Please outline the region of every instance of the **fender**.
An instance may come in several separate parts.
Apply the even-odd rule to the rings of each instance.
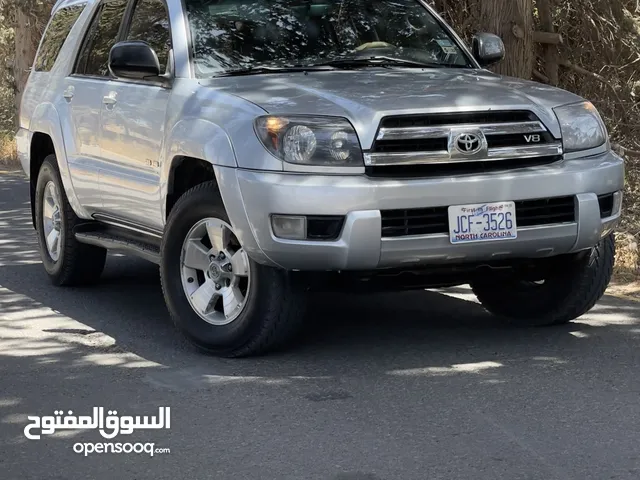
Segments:
[[[236,155],[229,137],[225,130],[218,125],[208,120],[194,118],[179,120],[172,129],[165,143],[165,154],[160,158],[163,158],[161,175],[160,198],[165,199],[168,192],[168,185],[173,159],[181,156],[194,158],[206,161],[212,164],[220,193],[231,224],[238,238],[251,258],[260,263],[274,265],[262,250],[257,243],[244,208],[236,175],[236,169],[238,165]],[[166,219],[166,202],[162,201],[162,216]]]
[[[75,194],[70,173],[66,152],[65,139],[62,130],[62,126],[59,115],[55,107],[52,103],[41,103],[35,109],[31,119],[30,125],[31,139],[34,133],[43,133],[49,135],[52,140],[64,189],[70,204],[77,216],[83,218],[91,218],[80,204]],[[30,159],[30,150],[29,152],[29,161]]]
[[[196,118],[187,118],[176,123],[168,134],[165,144],[160,177],[160,198],[165,199],[168,192],[168,185],[173,159],[180,156],[196,158],[207,161],[214,166],[237,167],[237,160],[229,136],[220,126],[210,121]],[[166,206],[163,201],[162,210],[162,217],[167,218]]]

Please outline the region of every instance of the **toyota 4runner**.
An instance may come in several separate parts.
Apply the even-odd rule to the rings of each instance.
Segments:
[[[59,0],[53,9],[22,100],[17,138],[20,160],[30,180],[32,212],[44,267],[55,285],[87,284],[100,278],[108,250],[125,251],[159,264],[163,291],[170,314],[181,331],[200,348],[223,356],[244,356],[269,351],[291,338],[302,321],[306,291],[326,287],[367,291],[434,288],[470,284],[479,301],[490,312],[523,326],[567,323],[590,310],[605,292],[614,264],[614,229],[620,220],[624,174],[624,161],[611,150],[607,131],[594,105],[564,90],[494,74],[484,68],[504,58],[504,43],[492,34],[477,34],[469,48],[425,1],[412,0]]]

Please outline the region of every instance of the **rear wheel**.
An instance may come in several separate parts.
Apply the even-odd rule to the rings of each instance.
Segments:
[[[172,209],[165,232],[162,248],[161,278],[166,302],[175,324],[196,347],[221,356],[237,357],[261,354],[281,346],[292,339],[302,322],[303,294],[293,285],[287,272],[261,265],[250,259],[237,237],[227,215],[215,182],[209,182],[195,187],[184,194]]]
[[[76,215],[70,205],[65,192],[59,172],[55,155],[49,155],[44,161],[39,172],[36,188],[35,202],[36,226],[39,248],[43,264],[52,282],[56,285],[63,286],[92,284],[98,280],[104,268],[107,251],[99,247],[83,244],[77,241],[74,235],[74,228],[81,221]]]
[[[472,288],[478,299],[486,310],[496,315],[506,318],[513,323],[525,326],[543,326],[565,324],[583,315],[592,309],[604,294],[611,280],[615,258],[615,241],[612,233],[605,238],[587,254],[581,254],[565,260],[552,273],[536,279],[496,278],[486,277],[471,284]]]

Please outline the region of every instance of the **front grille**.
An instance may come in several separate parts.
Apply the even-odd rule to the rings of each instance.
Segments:
[[[444,234],[449,233],[448,207],[432,207],[419,209],[385,210],[381,211],[382,219],[382,238],[388,238],[421,235]],[[516,223],[518,227],[540,226],[575,222],[576,217],[575,206],[575,200],[573,196],[542,199],[516,201]]]
[[[388,141],[384,140],[378,140],[375,145],[373,151],[382,153],[421,151],[445,151],[448,147],[448,139],[443,137],[444,138],[428,139],[420,139],[399,141],[395,140]]]
[[[575,222],[576,217],[575,212],[575,199],[572,195],[565,197],[560,197],[536,200],[529,200],[516,202],[516,222],[518,227],[522,227],[535,226]]]
[[[382,237],[398,237],[414,235],[425,235],[447,233],[449,229],[448,212],[447,207],[431,207],[433,208],[397,210],[387,210],[381,212],[382,220]]]
[[[455,124],[477,124],[500,123],[506,123],[538,121],[537,116],[529,111],[499,111],[497,112],[472,112],[452,113],[432,115],[420,115],[392,116],[383,118],[380,126],[384,128],[399,128],[416,127],[437,126]]]
[[[448,137],[425,139],[389,140],[377,140],[374,145],[372,151],[374,153],[409,152],[445,152],[448,148]],[[487,135],[487,148],[492,149],[514,147],[525,147],[529,145],[524,134],[501,134],[497,135]],[[550,133],[546,132],[539,133],[541,141],[536,145],[546,145],[553,144],[554,140]]]
[[[374,142],[370,150],[365,153],[365,164],[367,168],[367,175],[379,177],[404,175],[409,176],[438,176],[444,172],[452,174],[479,173],[487,171],[506,170],[527,166],[548,164],[556,161],[562,157],[562,143],[553,137],[536,115],[528,111],[503,111],[499,112],[476,112],[384,117],[381,122]],[[464,151],[460,135],[471,135],[476,141],[477,148]]]

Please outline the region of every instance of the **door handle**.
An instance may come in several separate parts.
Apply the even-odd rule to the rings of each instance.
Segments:
[[[117,103],[116,94],[116,92],[110,92],[109,94],[103,97],[103,104],[108,105],[113,105]]]
[[[67,101],[71,101],[74,95],[74,88],[70,86],[64,91],[63,96]]]

